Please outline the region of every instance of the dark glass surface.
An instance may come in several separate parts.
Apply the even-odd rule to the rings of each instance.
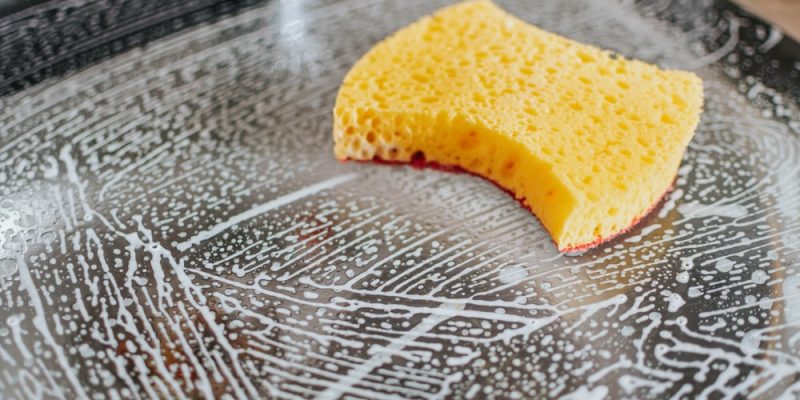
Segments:
[[[651,216],[619,239],[577,257],[559,255],[542,227],[509,196],[476,177],[397,167],[338,163],[333,159],[330,115],[337,88],[350,66],[380,38],[447,3],[443,1],[276,1],[267,3],[153,2],[145,0],[34,6],[1,25],[0,178],[0,398],[626,398],[794,398],[800,395],[800,121],[796,94],[798,66],[791,42],[771,27],[716,1],[499,1],[511,13],[554,32],[668,67],[691,69],[704,79],[706,99],[704,116],[680,170],[675,189]],[[71,16],[73,11],[95,16],[96,25]]]

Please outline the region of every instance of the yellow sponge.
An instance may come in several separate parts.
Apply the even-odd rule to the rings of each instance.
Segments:
[[[516,195],[540,220],[562,252],[589,248],[626,230],[648,212],[670,188],[684,152],[698,122],[702,106],[702,81],[690,72],[666,71],[639,61],[622,59],[608,52],[549,33],[510,16],[489,1],[471,1],[450,6],[403,29],[378,44],[357,62],[347,75],[339,91],[334,112],[335,155],[340,159],[408,162],[424,158],[426,162],[463,169],[491,180]]]

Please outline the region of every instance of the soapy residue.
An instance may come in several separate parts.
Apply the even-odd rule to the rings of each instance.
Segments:
[[[493,186],[472,177],[394,167],[365,167],[336,163],[330,153],[330,112],[336,89],[348,67],[379,38],[446,2],[343,1],[339,2],[274,2],[157,42],[70,77],[1,100],[0,184],[0,393],[9,398],[429,398],[716,398],[797,396],[800,386],[798,306],[800,141],[796,106],[754,81],[742,77],[738,88],[716,64],[738,53],[738,17],[723,16],[713,25],[696,20],[688,35],[644,15],[666,9],[667,0],[636,4],[607,1],[503,3],[512,13],[572,38],[613,48],[623,54],[677,67],[693,67],[706,81],[706,113],[664,206],[621,239],[575,257],[560,256],[530,214]],[[718,47],[703,48],[692,37],[720,37]],[[771,46],[776,35],[766,31],[758,46]]]

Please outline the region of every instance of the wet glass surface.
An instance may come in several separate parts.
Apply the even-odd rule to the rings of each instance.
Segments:
[[[377,41],[447,1],[371,1],[276,1],[160,40],[69,76],[53,79],[0,100],[0,392],[3,398],[257,398],[633,398],[765,398],[800,395],[800,123],[796,101],[742,73],[735,65],[756,58],[780,41],[780,33],[761,27],[752,43],[740,44],[739,29],[749,22],[728,12],[682,25],[662,16],[674,2],[559,1],[499,2],[521,18],[566,36],[670,67],[692,69],[704,79],[706,102],[703,119],[685,157],[673,192],[650,216],[621,238],[577,257],[561,256],[535,218],[494,185],[470,176],[396,166],[338,163],[332,156],[331,111],[337,88],[349,67]]]

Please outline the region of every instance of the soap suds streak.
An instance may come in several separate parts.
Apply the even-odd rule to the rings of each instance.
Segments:
[[[313,398],[322,394],[382,399],[411,394],[419,398],[662,397],[796,397],[800,334],[796,316],[800,254],[798,113],[796,105],[745,77],[739,93],[715,66],[701,68],[709,100],[702,124],[657,220],[646,219],[621,238],[573,258],[555,253],[548,235],[496,187],[471,177],[396,166],[368,167],[336,163],[330,153],[330,115],[335,89],[347,69],[375,40],[445,2],[372,2],[365,6],[344,0],[282,15],[278,2],[158,42],[85,71],[0,100],[5,131],[0,139],[0,360],[0,392],[4,398],[81,398],[81,392],[103,398]],[[623,54],[682,67],[698,58],[686,48],[682,34],[643,17],[633,4],[532,2],[501,4],[527,20],[582,41],[611,45]],[[284,25],[309,18],[316,22],[292,28],[292,37],[308,46],[278,46]],[[318,192],[307,188],[354,174],[359,176]],[[705,27],[694,36],[728,32],[727,25]],[[725,258],[732,268],[715,268]]]
[[[207,240],[230,228],[255,217],[263,214],[273,209],[293,202],[327,189],[329,189],[351,180],[358,176],[354,174],[347,174],[331,178],[322,182],[316,183],[253,208],[236,216],[205,231],[200,232],[185,242],[179,243],[176,247],[180,250],[184,251],[194,245],[202,241]]]
[[[19,256],[17,260],[21,282],[30,299],[31,304],[34,310],[33,323],[34,326],[44,338],[44,343],[51,347],[51,351],[55,354],[55,360],[76,394],[81,399],[89,399],[80,381],[71,367],[65,354],[64,348],[56,342],[49,328],[44,308],[38,291],[34,284],[27,264],[23,257]]]

